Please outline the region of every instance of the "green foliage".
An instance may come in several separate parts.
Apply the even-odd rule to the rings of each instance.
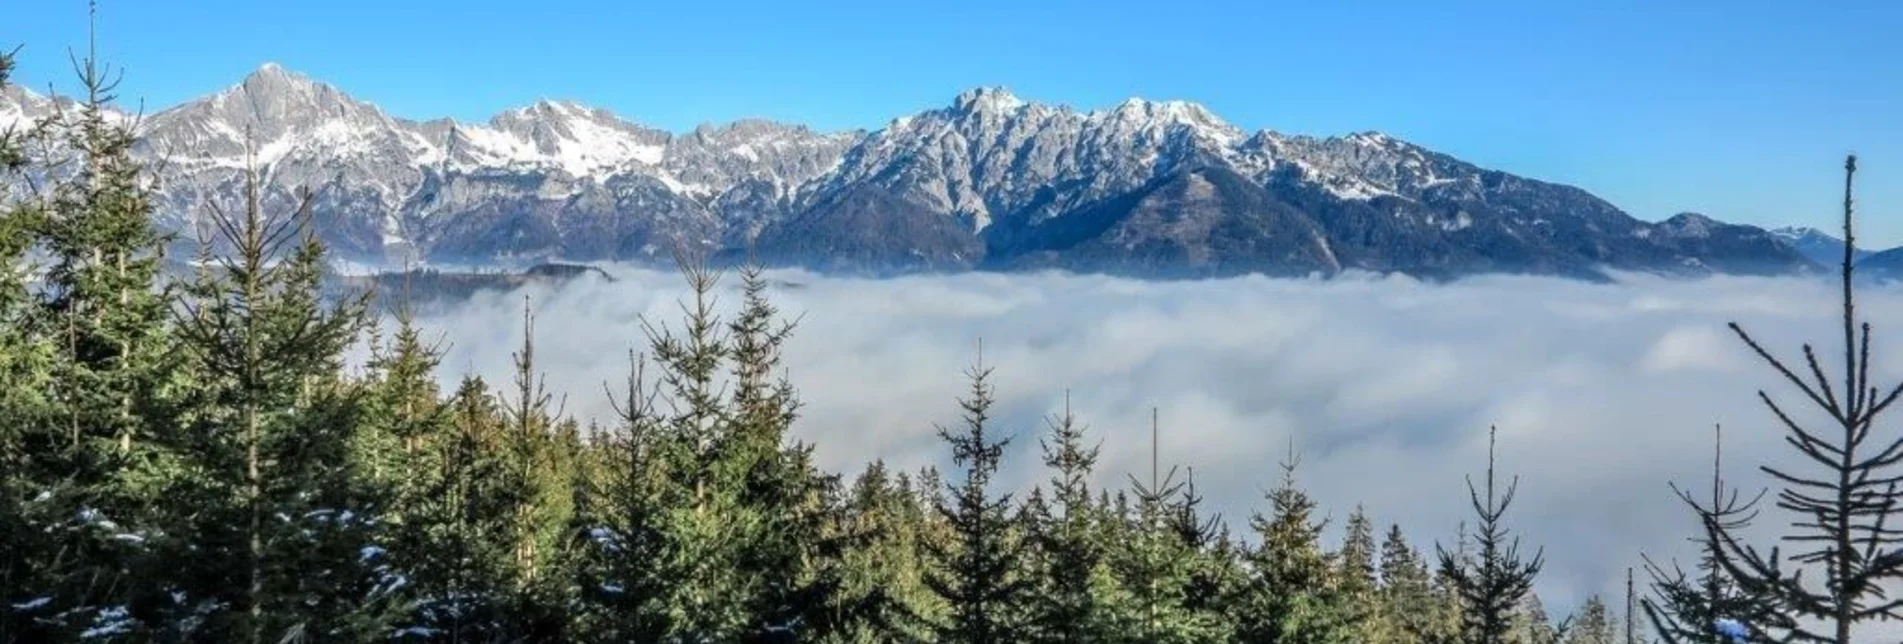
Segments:
[[[507,464],[507,430],[492,393],[481,379],[468,376],[440,409],[448,418],[422,437],[415,457],[409,461],[415,494],[399,497],[400,522],[391,521],[391,555],[412,579],[414,603],[408,627],[452,641],[508,641],[525,636],[533,628],[521,618],[514,584],[515,510],[528,494],[528,487]]]
[[[833,608],[839,615],[832,633],[824,635],[821,641],[841,643],[912,642],[929,641],[929,617],[935,613],[937,599],[925,585],[926,563],[923,557],[928,531],[928,509],[907,473],[890,476],[883,462],[873,461],[848,491],[839,515],[839,532],[859,536],[858,546],[841,552],[839,566],[843,573]]]
[[[1775,596],[1745,592],[1720,559],[1722,544],[1705,533],[1689,540],[1698,545],[1700,553],[1695,577],[1673,563],[1669,569],[1648,557],[1644,560],[1645,569],[1652,581],[1653,596],[1642,600],[1643,611],[1654,632],[1667,644],[1722,644],[1723,638],[1711,625],[1720,619],[1737,620],[1759,639],[1766,639],[1766,632],[1773,629],[1787,630],[1793,625],[1788,617],[1781,614]],[[1748,500],[1743,499],[1737,490],[1725,487],[1722,466],[1722,427],[1714,427],[1714,452],[1710,497],[1701,500],[1675,485],[1671,486],[1683,502],[1694,510],[1701,523],[1717,526],[1720,531],[1737,531],[1748,527],[1757,514],[1757,505],[1763,493]]]
[[[309,197],[290,218],[268,217],[262,211],[255,175],[249,180],[244,210],[235,218],[218,211],[215,223],[235,257],[201,258],[214,266],[182,290],[178,322],[180,356],[196,376],[183,399],[180,429],[167,444],[177,459],[164,482],[167,497],[183,502],[162,518],[166,537],[154,545],[171,562],[193,572],[166,590],[176,598],[169,608],[202,619],[202,625],[178,636],[259,642],[296,635],[325,639],[365,637],[380,631],[395,612],[396,592],[407,582],[389,572],[377,537],[386,489],[360,470],[352,449],[367,417],[362,392],[342,378],[343,354],[365,327],[362,299],[325,304],[317,298],[324,252],[309,229]],[[169,624],[192,622],[172,614]]]
[[[1621,633],[1618,621],[1600,598],[1597,595],[1590,597],[1571,622],[1564,637],[1565,644],[1616,644],[1620,641]]]
[[[1291,451],[1290,458],[1282,463],[1283,479],[1269,495],[1272,514],[1252,516],[1251,527],[1261,542],[1245,556],[1249,576],[1230,606],[1238,641],[1272,643],[1331,643],[1351,641],[1356,633],[1341,600],[1340,586],[1329,557],[1319,544],[1324,522],[1310,519],[1317,505],[1296,484],[1295,473],[1298,463]]]
[[[907,613],[896,596],[865,590],[864,573],[849,566],[847,551],[879,541],[885,523],[864,524],[841,517],[836,480],[813,467],[810,448],[786,439],[799,406],[789,383],[770,380],[791,325],[777,324],[777,314],[765,294],[766,280],[757,269],[744,270],[742,311],[730,324],[719,321],[713,299],[719,275],[684,259],[682,266],[693,292],[682,331],[645,323],[651,362],[659,376],[650,384],[645,359],[633,357],[626,389],[616,402],[621,422],[601,443],[607,450],[594,479],[581,482],[577,529],[585,535],[579,586],[589,609],[586,620],[597,637],[651,640],[777,641],[882,628]],[[722,391],[721,378],[730,378],[731,390]]]
[[[1570,635],[1561,632],[1568,623],[1556,627],[1545,608],[1543,602],[1536,593],[1529,592],[1512,613],[1510,619],[1510,641],[1522,644],[1561,644],[1564,638]],[[1600,603],[1599,609],[1602,613],[1605,607]],[[1596,595],[1591,601],[1598,602]]]
[[[372,330],[368,299],[327,292],[307,193],[290,217],[266,216],[254,172],[239,213],[216,210],[195,278],[168,284],[159,273],[166,240],[151,224],[153,183],[130,153],[136,126],[106,117],[108,74],[88,58],[78,65],[86,100],[0,140],[0,420],[0,642],[73,641],[88,633],[126,641],[823,642],[1132,642],[1605,644],[1616,640],[1617,621],[1597,598],[1555,625],[1531,589],[1542,559],[1523,560],[1503,521],[1516,486],[1497,494],[1491,443],[1485,492],[1468,481],[1478,529],[1431,563],[1392,525],[1377,545],[1373,522],[1357,506],[1336,552],[1324,549],[1317,504],[1297,485],[1293,454],[1245,544],[1202,509],[1192,470],[1153,469],[1121,490],[1092,485],[1099,452],[1066,404],[1041,445],[1050,480],[1018,501],[996,481],[1008,443],[993,427],[994,392],[982,359],[972,369],[960,428],[937,428],[960,475],[949,485],[933,467],[896,474],[874,461],[848,486],[816,465],[813,447],[792,438],[801,405],[780,358],[795,326],[780,317],[758,266],[742,270],[738,309],[724,321],[715,296],[720,275],[685,258],[681,268],[692,293],[677,328],[647,320],[609,427],[568,418],[537,370],[534,311],[526,302],[514,378],[503,392],[472,376],[444,392],[438,353],[403,300],[387,339]],[[1651,565],[1656,596],[1644,608],[1666,642],[1709,642],[1714,617],[1743,619],[1759,640],[1769,632],[1843,642],[1851,623],[1888,615],[1895,605],[1868,603],[1903,565],[1882,522],[1903,494],[1872,488],[1903,448],[1892,445],[1850,471],[1852,494],[1836,504],[1786,494],[1785,509],[1824,510],[1809,531],[1873,531],[1857,554],[1833,545],[1799,557],[1838,580],[1820,592],[1735,539],[1753,507],[1725,494],[1715,471],[1710,503],[1692,501],[1706,533],[1697,577]],[[1849,349],[1848,401],[1770,361],[1856,436],[1898,395],[1867,388],[1867,355]],[[1838,626],[1836,638],[1799,630],[1797,617]],[[1853,326],[1846,267],[1846,345],[1868,346]],[[1830,451],[1827,442],[1793,426],[1799,449]],[[359,344],[371,348],[362,370],[347,368],[344,355]],[[28,152],[26,136],[58,141]],[[0,85],[13,58],[0,54]]]
[[[1528,561],[1520,559],[1518,538],[1511,538],[1503,519],[1517,490],[1517,478],[1499,495],[1495,483],[1494,445],[1495,431],[1490,428],[1488,462],[1484,497],[1469,478],[1470,502],[1478,518],[1477,551],[1471,558],[1466,555],[1464,533],[1459,552],[1453,553],[1437,546],[1442,574],[1457,597],[1461,611],[1461,640],[1474,644],[1504,644],[1509,641],[1514,614],[1532,590],[1532,584],[1543,564],[1543,550]]]
[[[170,423],[169,388],[176,374],[166,355],[170,344],[166,292],[157,281],[162,236],[151,226],[150,181],[129,153],[134,136],[130,126],[105,116],[113,87],[107,70],[89,55],[74,64],[86,97],[29,128],[0,134],[0,166],[9,200],[0,204],[0,329],[0,391],[0,537],[0,599],[25,607],[0,618],[0,635],[64,640],[99,624],[132,631],[135,621],[123,607],[151,589],[142,574],[142,543],[147,538],[157,497],[150,480],[160,457],[145,440]],[[46,261],[36,285],[29,283],[28,249],[39,249]],[[53,144],[34,148],[57,157],[30,156],[23,145],[29,137]],[[52,185],[41,185],[34,177],[55,177]],[[57,166],[68,171],[50,176],[44,169]],[[0,68],[11,69],[10,54]]]
[[[1229,630],[1225,619],[1208,600],[1222,589],[1209,586],[1212,565],[1205,550],[1213,544],[1212,524],[1203,522],[1196,514],[1197,497],[1192,486],[1177,480],[1178,469],[1160,474],[1155,453],[1157,427],[1153,409],[1152,465],[1148,482],[1129,477],[1135,506],[1123,508],[1109,560],[1121,587],[1111,594],[1118,608],[1114,626],[1101,641],[1160,642],[1202,642],[1224,638]]]
[[[1376,614],[1370,621],[1372,625],[1367,631],[1370,642],[1450,642],[1458,636],[1458,629],[1451,627],[1448,617],[1452,606],[1436,587],[1424,554],[1409,544],[1398,525],[1391,525],[1382,543],[1379,561],[1380,585],[1377,595]]]
[[[1346,524],[1344,542],[1335,559],[1338,598],[1341,608],[1341,618],[1357,632],[1355,640],[1366,641],[1378,626],[1376,547],[1372,524],[1361,507],[1357,506],[1350,515]]]
[[[1034,503],[1027,503],[1025,532],[1031,536],[1031,569],[1036,572],[1030,602],[1030,636],[1040,642],[1100,642],[1109,640],[1113,632],[1110,611],[1116,592],[1109,566],[1110,543],[1106,542],[1106,522],[1121,518],[1107,516],[1095,504],[1088,481],[1098,458],[1098,447],[1084,444],[1086,427],[1070,412],[1068,397],[1062,414],[1047,419],[1050,436],[1040,439],[1045,465],[1053,470],[1050,504],[1043,501],[1041,490]]]
[[[937,626],[936,641],[948,644],[991,644],[1020,641],[1028,580],[1020,566],[1025,554],[1021,531],[1014,529],[1010,514],[1010,494],[994,494],[990,487],[1010,438],[993,438],[990,425],[994,393],[988,379],[992,370],[983,366],[981,357],[966,374],[971,382],[968,396],[960,401],[964,423],[958,432],[940,426],[938,433],[952,448],[953,462],[965,470],[964,480],[947,488],[950,496],[937,504],[938,513],[950,527],[950,539],[927,542],[934,566],[925,579],[929,588],[948,604],[949,615]]]

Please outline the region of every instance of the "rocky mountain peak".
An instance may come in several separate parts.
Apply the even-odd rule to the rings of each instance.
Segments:
[[[265,83],[278,83],[312,85],[318,84],[305,75],[291,71],[275,61],[267,61],[255,69],[243,79],[240,84],[249,84],[254,82]]]
[[[50,104],[50,100],[22,86],[8,85],[0,88],[0,131],[14,127],[25,128],[29,121],[40,116]]]
[[[1768,232],[1783,243],[1822,266],[1831,266],[1841,263],[1844,246],[1842,239],[1815,227],[1797,226],[1785,226],[1772,229]],[[1860,248],[1852,249],[1853,260],[1860,261],[1864,258],[1872,255],[1873,251]]]
[[[1014,113],[1027,106],[1027,102],[1017,97],[1004,87],[990,86],[981,86],[961,92],[954,100],[953,107],[955,111],[966,113],[980,113],[1005,114]]]
[[[1113,114],[1120,118],[1144,120],[1158,120],[1232,128],[1201,104],[1180,100],[1155,101],[1137,97],[1132,97],[1122,102],[1112,110]]]
[[[348,138],[352,133],[390,128],[394,122],[376,106],[356,99],[332,86],[291,71],[275,63],[266,63],[232,86],[205,99],[184,104],[154,115],[151,124],[152,133],[176,150],[211,147],[217,156],[227,156],[231,145],[242,145],[247,137],[260,148],[289,145],[289,138],[325,129],[333,138]]]
[[[1711,235],[1714,229],[1725,225],[1701,213],[1689,212],[1683,212],[1673,216],[1657,225],[1670,236],[1684,238],[1702,238]]]
[[[1089,112],[1025,101],[1000,86],[961,91],[948,106],[900,117],[878,131],[815,132],[807,127],[754,119],[701,127],[677,136],[574,101],[540,100],[479,123],[400,120],[309,77],[267,63],[228,90],[159,113],[145,123],[137,154],[164,159],[159,218],[174,225],[213,202],[229,202],[253,158],[265,176],[267,199],[286,199],[294,188],[313,189],[319,232],[342,259],[386,263],[392,248],[429,260],[464,263],[613,259],[662,261],[674,248],[733,249],[755,246],[774,261],[862,269],[1040,266],[1141,271],[1395,270],[1433,277],[1506,270],[1593,276],[1602,266],[1633,270],[1773,270],[1803,261],[1761,230],[1684,215],[1659,225],[1642,223],[1582,190],[1488,170],[1375,131],[1322,138],[1262,131],[1249,136],[1196,102],[1135,98]],[[0,120],[19,119],[51,101],[13,88],[0,95]]]
[[[274,124],[284,119],[303,117],[315,112],[344,114],[353,111],[381,114],[381,110],[368,103],[358,101],[332,86],[315,80],[303,74],[291,71],[276,63],[265,63],[248,75],[238,84],[214,96],[213,101],[241,102],[251,109],[254,117],[262,124]]]

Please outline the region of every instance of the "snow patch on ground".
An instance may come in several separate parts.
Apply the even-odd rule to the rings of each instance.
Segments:
[[[94,625],[80,634],[80,639],[98,639],[111,637],[128,633],[132,625],[128,610],[123,606],[112,606],[100,611],[94,620]]]

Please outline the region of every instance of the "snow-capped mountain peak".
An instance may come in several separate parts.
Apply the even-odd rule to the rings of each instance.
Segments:
[[[1833,236],[1817,228],[1808,226],[1797,226],[1793,225],[1771,228],[1766,231],[1786,240],[1798,240],[1808,238],[1821,237],[1835,239]]]
[[[576,177],[593,177],[634,164],[654,166],[661,162],[671,135],[666,132],[642,127],[624,120],[605,110],[587,107],[575,102],[544,99],[526,107],[506,111],[492,118],[486,126],[460,126],[459,132],[489,159],[505,164],[538,165],[556,168]]]
[[[1583,191],[1487,170],[1374,131],[1322,138],[1262,131],[1249,135],[1196,102],[1134,98],[1088,111],[1024,100],[999,86],[961,91],[949,105],[901,116],[876,131],[817,132],[802,126],[758,120],[703,126],[677,136],[575,101],[542,99],[475,123],[406,120],[280,65],[266,63],[226,90],[155,114],[143,123],[137,155],[164,157],[160,221],[179,229],[210,203],[230,203],[249,163],[264,173],[268,202],[285,203],[293,189],[312,189],[321,233],[341,258],[374,263],[394,248],[439,261],[478,262],[532,258],[663,258],[675,247],[758,248],[769,260],[857,265],[950,265],[1135,261],[1307,271],[1421,269],[1447,273],[1504,266],[1585,274],[1593,265],[1718,267],[1758,252],[1741,266],[1784,262],[1740,227],[1683,219],[1662,226],[1641,223]],[[36,118],[55,101],[11,87],[0,94],[0,121]]]
[[[1798,226],[1785,226],[1771,229],[1768,232],[1783,243],[1820,265],[1829,266],[1841,263],[1845,244],[1842,239],[1814,227]],[[1859,261],[1866,256],[1870,255],[1874,252],[1859,248],[1853,250],[1853,260]]]
[[[1019,98],[1004,87],[990,86],[981,86],[961,92],[954,100],[953,109],[962,112],[973,112],[1001,114],[1015,113],[1029,104],[1025,101]]]
[[[1201,104],[1180,100],[1155,101],[1133,97],[1122,102],[1112,109],[1093,111],[1086,115],[1086,120],[1100,124],[1120,132],[1134,134],[1167,135],[1169,131],[1179,127],[1192,134],[1224,148],[1233,147],[1247,138],[1243,131],[1218,117]]]

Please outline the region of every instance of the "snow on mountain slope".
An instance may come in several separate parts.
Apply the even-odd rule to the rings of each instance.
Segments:
[[[1821,266],[1828,267],[1841,265],[1843,256],[1844,245],[1843,240],[1815,228],[1807,227],[1786,226],[1772,229],[1767,231],[1798,252]],[[1853,261],[1860,261],[1872,255],[1874,251],[1858,248],[1853,250]]]
[[[878,130],[823,133],[800,126],[751,119],[674,135],[575,102],[542,100],[477,123],[405,120],[279,65],[266,64],[229,89],[153,114],[140,124],[139,155],[163,161],[159,221],[181,231],[216,204],[235,204],[247,165],[255,163],[265,178],[267,207],[289,207],[293,188],[312,191],[320,233],[342,259],[369,264],[407,259],[479,262],[545,259],[662,259],[677,246],[736,252],[759,243],[783,262],[954,267],[1010,262],[1010,253],[1036,247],[1040,265],[1064,265],[1065,244],[1089,244],[1093,266],[1121,261],[1104,233],[1157,246],[1128,249],[1149,266],[1214,257],[1231,266],[1306,265],[1455,274],[1476,270],[1524,270],[1586,274],[1596,265],[1673,270],[1686,265],[1786,265],[1793,255],[1765,256],[1749,230],[1719,226],[1715,237],[1690,237],[1681,229],[1638,221],[1584,191],[1481,168],[1374,131],[1330,138],[1242,131],[1194,102],[1135,99],[1088,111],[1028,101],[996,86],[966,90],[947,105],[894,119]],[[54,102],[15,87],[0,95],[0,126],[39,118]]]

